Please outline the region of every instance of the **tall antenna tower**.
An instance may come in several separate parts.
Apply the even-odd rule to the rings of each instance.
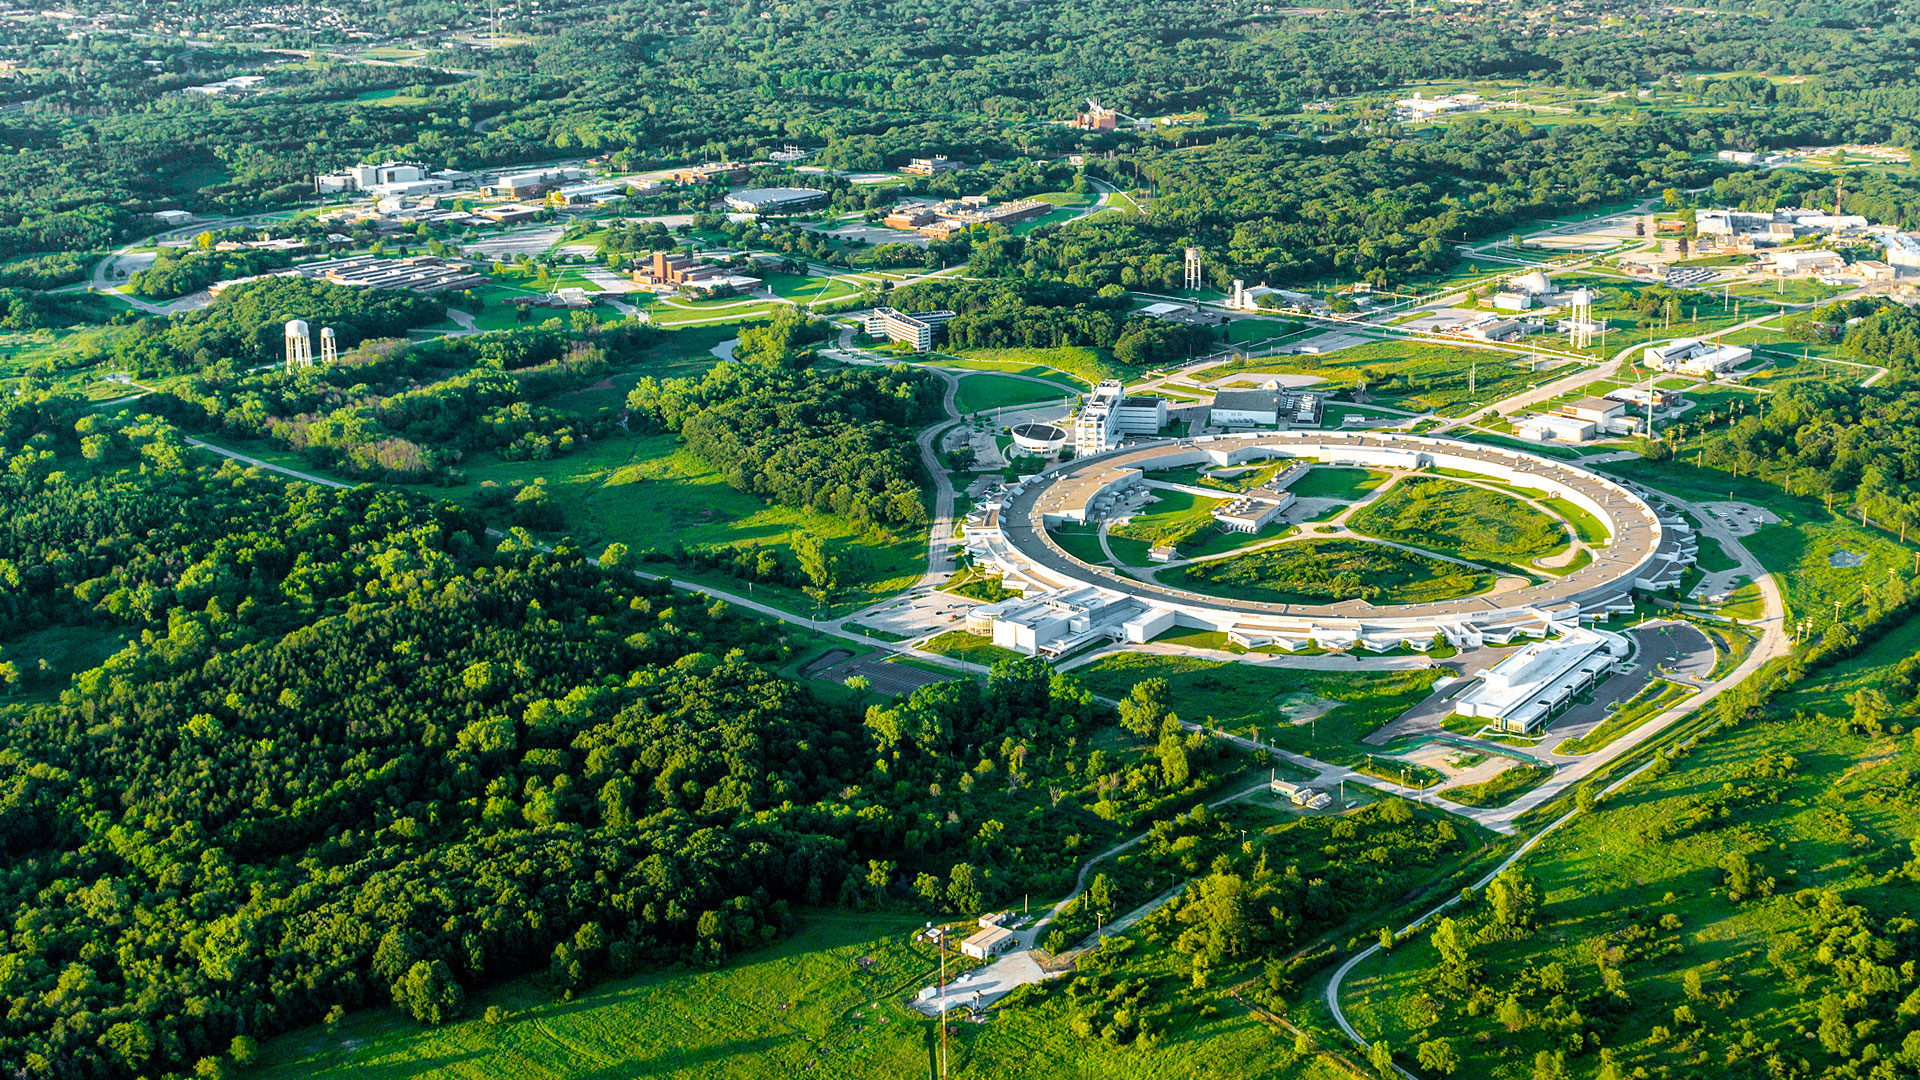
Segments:
[[[1187,247],[1184,254],[1184,289],[1189,290],[1197,290],[1201,287],[1202,277],[1202,266],[1200,249],[1193,247]]]
[[[309,368],[313,367],[312,347],[309,326],[304,320],[294,319],[285,324],[285,361],[286,371],[290,373],[299,368]]]
[[[320,364],[324,366],[331,366],[338,362],[336,335],[332,327],[323,327],[320,332],[321,349]]]

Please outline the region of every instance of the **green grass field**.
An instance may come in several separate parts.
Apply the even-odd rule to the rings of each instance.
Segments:
[[[591,386],[542,399],[541,404],[591,415],[601,408],[619,409],[624,406],[627,394],[641,376],[659,379],[699,376],[721,361],[712,350],[723,342],[737,337],[742,327],[737,324],[691,327],[670,331],[661,342],[648,348]]]
[[[1403,543],[1473,561],[1524,563],[1564,550],[1569,544],[1561,523],[1513,496],[1485,488],[1442,479],[1406,478],[1346,519],[1354,532]]]
[[[1356,500],[1388,481],[1390,474],[1380,471],[1338,466],[1315,466],[1293,482],[1286,490],[1301,498],[1326,498],[1346,500]]]
[[[1378,403],[1416,412],[1432,410],[1448,416],[1464,415],[1529,386],[1539,385],[1554,377],[1551,370],[1532,371],[1517,363],[1519,358],[1509,353],[1418,341],[1389,340],[1366,343],[1318,356],[1293,355],[1243,359],[1207,370],[1208,378],[1218,378],[1242,372],[1318,375],[1326,379],[1332,388],[1349,387],[1365,382],[1369,396]]]
[[[533,979],[521,979],[470,1001],[469,1018],[427,1029],[386,1008],[357,1012],[333,1028],[312,1027],[267,1043],[253,1074],[265,1080],[620,1080],[785,1080],[802,1075],[830,1080],[912,1080],[937,1076],[938,1026],[901,1003],[936,974],[939,959],[932,947],[909,940],[922,915],[803,911],[801,929],[792,938],[712,971],[674,970],[608,983],[571,1002],[556,1001]],[[1066,997],[1049,986],[999,1011],[989,1024],[950,1023],[948,1075],[996,1080],[1150,1080],[1170,1076],[1231,1078],[1250,1074],[1275,1080],[1338,1080],[1345,1074],[1316,1056],[1294,1057],[1291,1038],[1271,1030],[1237,1006],[1184,1010],[1175,1036],[1153,1047],[1081,1039],[1070,1033]],[[1165,953],[1144,958],[1140,967],[1165,979],[1174,971]],[[509,1015],[496,1025],[477,1017],[492,1004]]]
[[[1438,669],[1325,671],[1133,652],[1116,652],[1070,673],[1095,693],[1117,699],[1126,695],[1135,683],[1152,677],[1169,681],[1175,711],[1186,720],[1211,722],[1211,726],[1245,735],[1257,727],[1264,742],[1331,761],[1346,762],[1365,760],[1357,741],[1423,699],[1443,672]],[[1338,704],[1312,722],[1287,722],[1279,708],[1283,699],[1304,693]]]
[[[925,531],[906,533],[870,532],[837,515],[773,505],[728,486],[717,471],[678,447],[675,435],[606,438],[567,456],[547,462],[506,462],[493,458],[473,458],[463,467],[467,483],[444,493],[456,501],[473,501],[486,480],[502,485],[544,479],[551,499],[566,514],[568,534],[584,548],[594,550],[617,540],[635,550],[669,550],[677,542],[691,546],[749,543],[790,551],[793,536],[804,531],[820,536],[839,560],[841,588],[830,610],[839,611],[879,600],[911,585],[924,569]],[[643,568],[745,593],[748,584],[725,574],[665,564],[646,564]],[[814,605],[794,588],[758,584],[751,590],[754,598],[808,614]]]
[[[1048,530],[1048,534],[1058,545],[1072,556],[1090,564],[1101,565],[1107,561],[1105,553],[1101,549],[1095,528],[1084,526],[1062,526]]]
[[[962,378],[956,396],[956,406],[963,415],[991,410],[1021,407],[1051,402],[1060,403],[1070,398],[1074,392],[1063,386],[1045,384],[1026,379],[988,373],[973,373]]]
[[[1138,562],[1114,543],[1115,554],[1136,565],[1145,565],[1145,549],[1164,545],[1178,545],[1198,538],[1215,528],[1212,511],[1227,502],[1226,498],[1202,498],[1185,491],[1156,488],[1150,490],[1156,500],[1122,524],[1109,528],[1110,543],[1122,539],[1132,541],[1141,548]]]
[[[1019,653],[993,644],[991,638],[971,633],[965,630],[949,630],[934,637],[919,646],[926,651],[984,665],[990,665],[1000,660],[1021,658]]]
[[[1134,373],[1112,360],[1108,350],[1077,346],[1064,346],[1049,348],[970,348],[942,355],[936,359],[941,364],[1046,378],[1065,379],[1064,385],[1071,385],[1082,391],[1106,379],[1127,377]]]
[[[1541,892],[1540,928],[1513,939],[1474,942],[1470,956],[1483,966],[1474,983],[1519,996],[1524,1023],[1509,1033],[1489,1008],[1471,1017],[1436,987],[1437,954],[1424,934],[1357,968],[1343,990],[1342,1003],[1361,1034],[1406,1049],[1420,1039],[1446,1035],[1462,1058],[1458,1075],[1503,1080],[1530,1080],[1537,1050],[1565,1049],[1550,999],[1559,992],[1564,1003],[1602,994],[1608,1001],[1605,1044],[1617,1057],[1623,1075],[1711,1076],[1718,1062],[1751,1031],[1755,1045],[1778,1042],[1824,1069],[1833,1059],[1803,1032],[1818,1024],[1816,1009],[1835,984],[1829,968],[1814,955],[1832,936],[1830,907],[1795,899],[1802,889],[1832,889],[1835,905],[1860,905],[1872,927],[1911,907],[1911,883],[1895,869],[1920,823],[1900,785],[1920,760],[1911,739],[1853,735],[1824,719],[1782,716],[1725,730],[1698,748],[1669,773],[1644,776],[1621,794],[1547,838],[1522,864]],[[1720,863],[1733,852],[1745,856],[1761,878],[1773,878],[1772,896],[1735,901],[1728,896]],[[1722,793],[1722,785],[1771,755],[1792,755],[1793,766],[1755,780],[1749,796]],[[1619,996],[1606,993],[1593,958],[1609,950],[1621,979]],[[1595,1056],[1568,1054],[1570,1076],[1595,1076]],[[1567,978],[1564,990],[1545,990],[1537,975],[1555,963]],[[1737,800],[1732,813],[1700,817],[1700,809],[1723,797]],[[1705,993],[1690,996],[1683,979],[1692,970]],[[1675,1025],[1677,1007],[1698,1014],[1694,1024]]]
[[[1208,594],[1284,604],[1326,604],[1359,597],[1375,604],[1413,604],[1455,599],[1487,591],[1495,585],[1493,574],[1381,544],[1352,539],[1314,539],[1291,542],[1224,559],[1184,567],[1166,583]]]
[[[1444,789],[1438,793],[1439,797],[1455,804],[1474,807],[1502,807],[1548,780],[1556,770],[1550,766],[1530,767],[1522,765],[1510,767],[1483,782]]]

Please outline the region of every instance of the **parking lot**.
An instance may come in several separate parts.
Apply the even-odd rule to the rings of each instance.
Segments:
[[[882,650],[875,650],[856,656],[853,648],[832,650],[807,666],[804,672],[806,677],[844,684],[847,679],[857,676],[865,677],[873,691],[888,696],[903,696],[922,686],[935,684],[959,677],[957,673],[950,675],[890,661],[890,655]]]

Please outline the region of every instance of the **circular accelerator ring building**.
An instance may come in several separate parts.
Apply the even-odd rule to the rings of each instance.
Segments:
[[[1100,639],[1144,642],[1175,626],[1223,632],[1242,647],[1426,649],[1437,639],[1461,648],[1575,630],[1581,621],[1632,610],[1632,591],[1669,589],[1698,550],[1690,528],[1678,517],[1664,518],[1624,486],[1591,472],[1525,452],[1411,435],[1304,431],[1258,433],[1136,443],[1058,466],[989,497],[969,517],[965,538],[976,563],[998,570],[1021,598],[973,610],[969,628],[993,635],[995,643],[1032,655],[1059,655]],[[1563,576],[1509,590],[1442,602],[1398,605],[1352,600],[1331,604],[1285,604],[1214,596],[1134,578],[1076,559],[1049,536],[1047,527],[1100,521],[1152,471],[1196,465],[1230,466],[1289,458],[1317,464],[1405,470],[1450,469],[1545,493],[1583,509],[1604,524],[1611,539],[1594,547],[1592,562]]]

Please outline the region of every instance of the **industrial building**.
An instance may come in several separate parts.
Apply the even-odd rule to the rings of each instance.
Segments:
[[[153,220],[160,225],[168,227],[178,227],[194,221],[194,214],[190,211],[178,209],[170,209],[154,212],[152,216]]]
[[[1516,432],[1521,438],[1541,442],[1560,442],[1577,443],[1589,441],[1596,436],[1597,426],[1592,421],[1550,413],[1528,416],[1515,421]]]
[[[1667,344],[1647,347],[1643,354],[1644,363],[1658,370],[1700,376],[1716,376],[1726,374],[1748,361],[1753,354],[1750,348],[1735,346],[1722,346],[1700,340],[1683,338]]]
[[[1885,252],[1885,261],[1898,270],[1920,270],[1920,235],[1908,233],[1890,233],[1883,237]]]
[[[765,214],[791,213],[820,208],[825,205],[829,197],[826,191],[809,188],[778,187],[744,189],[728,195],[724,201],[728,208],[740,213]]]
[[[1059,656],[1096,642],[1109,641],[1146,642],[1174,625],[1173,612],[1156,610],[1141,601],[1116,591],[1089,586],[1074,589],[1037,593],[968,610],[967,630],[979,634],[990,634],[995,645],[1027,655]]]
[[[917,352],[925,352],[932,348],[937,329],[956,316],[955,312],[947,310],[905,313],[889,307],[877,307],[865,317],[864,331],[871,337],[882,337],[909,346]]]
[[[1165,424],[1167,413],[1165,398],[1126,395],[1121,382],[1110,380],[1096,386],[1075,418],[1075,445],[1077,454],[1084,455],[1102,452],[1118,444],[1125,435],[1156,435]]]
[[[1838,270],[1846,265],[1844,258],[1836,252],[1825,250],[1786,250],[1768,252],[1763,257],[1763,265],[1768,272],[1780,275]]]
[[[487,279],[466,263],[449,261],[436,256],[424,255],[395,258],[367,255],[308,263],[268,274],[219,281],[208,287],[210,295],[217,298],[228,288],[267,277],[296,276],[327,281],[334,284],[382,289],[407,289],[427,293],[470,288],[485,283]]]
[[[940,220],[939,216],[927,204],[903,204],[887,214],[881,221],[886,227],[906,231],[915,230]]]
[[[1471,111],[1479,111],[1485,108],[1485,103],[1479,94],[1466,92],[1430,98],[1417,91],[1412,97],[1395,101],[1395,107],[1404,119],[1425,120],[1446,114]]]
[[[452,190],[456,182],[472,179],[469,174],[455,171],[430,172],[423,163],[389,161],[377,165],[367,164],[356,165],[341,171],[316,177],[315,190],[322,194],[357,192],[381,196],[397,196],[428,194]]]
[[[567,183],[583,179],[586,174],[579,168],[568,167],[539,171],[531,171],[500,175],[483,189],[486,193],[495,197],[518,200],[541,194]]]
[[[1516,341],[1530,333],[1544,331],[1545,323],[1538,320],[1522,319],[1483,319],[1461,327],[1460,333],[1467,337],[1495,343]]]
[[[923,234],[935,239],[945,239],[974,225],[993,224],[1005,225],[1042,216],[1055,209],[1052,204],[1036,199],[1023,199],[993,205],[985,196],[965,196],[959,199],[951,200],[924,207],[924,211],[911,211],[916,218],[921,212],[931,213],[936,220],[915,227]]]
[[[1683,398],[1678,390],[1651,389],[1635,386],[1628,386],[1611,391],[1605,395],[1608,399],[1643,408],[1651,404],[1655,409],[1663,410],[1674,408]]]
[[[1637,421],[1627,415],[1628,403],[1608,397],[1589,397],[1560,407],[1549,413],[1524,417],[1514,422],[1520,437],[1540,441],[1583,442],[1596,437],[1631,433],[1638,428]]]
[[[1787,155],[1776,153],[1729,150],[1720,150],[1716,156],[1720,160],[1739,165],[1767,167],[1783,164],[1792,159]]]
[[[1097,101],[1089,98],[1086,110],[1078,114],[1072,125],[1078,129],[1092,131],[1117,131],[1119,115],[1117,111],[1100,105]]]
[[[1275,298],[1275,306],[1302,309],[1314,309],[1324,307],[1324,303],[1305,293],[1269,287],[1264,285],[1247,287],[1241,279],[1235,279],[1225,305],[1235,310],[1256,311],[1267,307],[1260,301],[1269,297]]]
[[[571,206],[600,205],[625,198],[632,188],[625,182],[600,182],[563,185],[552,192],[550,197],[557,202]]]
[[[328,281],[335,284],[383,289],[409,289],[420,292],[437,292],[470,288],[487,282],[486,276],[475,272],[471,264],[451,261],[430,255],[389,258],[367,255],[302,264],[292,269],[299,275]]]
[[[908,165],[901,168],[901,172],[909,175],[928,176],[959,170],[963,167],[961,163],[943,156],[913,158]]]
[[[1771,245],[1791,242],[1806,237],[1850,233],[1867,229],[1870,223],[1865,217],[1804,208],[1769,211],[1746,211],[1734,209],[1707,209],[1695,211],[1696,234],[1709,243],[1725,247],[1731,241],[1742,241],[1750,245]]]
[[[1577,695],[1613,669],[1629,651],[1626,639],[1610,632],[1557,622],[1553,627],[1554,636],[1523,646],[1480,675],[1480,682],[1456,699],[1455,713],[1485,720],[1498,731],[1513,733],[1533,732]]]
[[[674,175],[675,182],[684,185],[717,184],[723,183],[729,185],[743,183],[750,179],[751,171],[750,165],[734,162],[704,164],[677,171]]]
[[[1317,427],[1321,421],[1324,395],[1293,390],[1273,385],[1258,389],[1224,390],[1217,392],[1210,408],[1208,422],[1211,426],[1223,428],[1275,428],[1284,422],[1289,426]]]
[[[1252,534],[1257,533],[1276,520],[1297,498],[1290,492],[1262,492],[1239,496],[1213,510],[1212,515],[1217,525],[1224,531]]]
[[[680,252],[653,251],[647,264],[631,272],[632,281],[644,290],[658,294],[670,293],[686,289],[710,289],[728,286],[745,292],[763,284],[760,278],[737,274],[728,268],[712,264],[693,255]]]
[[[1269,789],[1271,793],[1296,805],[1316,810],[1323,809],[1331,805],[1334,799],[1326,793],[1319,792],[1312,788],[1279,779],[1276,776],[1270,780]]]
[[[1011,950],[1018,944],[1018,939],[1012,931],[1000,926],[990,926],[981,930],[964,940],[961,945],[962,954],[971,958],[984,960],[989,959]]]

